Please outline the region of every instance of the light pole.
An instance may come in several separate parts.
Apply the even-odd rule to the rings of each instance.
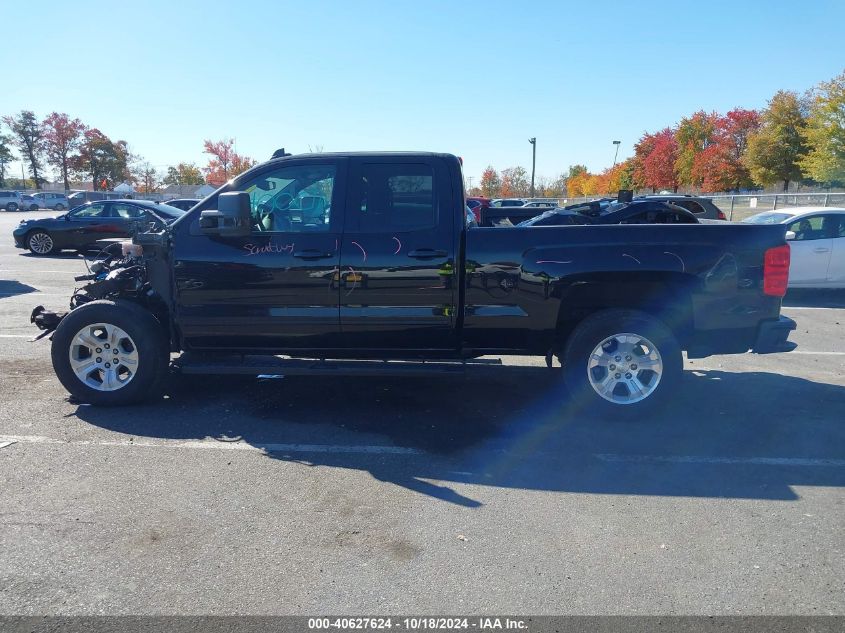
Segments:
[[[527,140],[532,146],[532,169],[531,178],[530,197],[533,198],[535,194],[535,177],[536,155],[536,137],[532,137]]]
[[[617,140],[612,141],[612,143],[616,146],[613,164],[613,167],[615,167],[617,161],[618,153],[619,148],[621,141]]]

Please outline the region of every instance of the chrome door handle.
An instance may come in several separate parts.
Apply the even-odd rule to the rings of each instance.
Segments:
[[[829,252],[829,249],[827,248],[820,247],[818,248],[813,249],[813,252],[818,253],[824,253]]]

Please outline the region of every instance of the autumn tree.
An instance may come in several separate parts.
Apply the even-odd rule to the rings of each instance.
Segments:
[[[29,169],[35,183],[36,189],[40,189],[41,185],[44,181],[40,174],[42,167],[41,160],[43,153],[43,130],[33,111],[23,110],[18,115],[2,117],[4,121],[13,134],[12,142],[19,150],[24,160],[29,163]]]
[[[807,154],[799,159],[799,166],[809,177],[819,182],[829,183],[845,181],[845,71],[842,74],[828,82],[822,82],[810,95],[810,103],[806,126],[801,132],[808,149]]]
[[[659,189],[670,189],[676,193],[679,184],[675,170],[675,166],[678,159],[678,145],[673,130],[668,127],[656,133],[646,133],[635,146],[635,166],[632,174],[639,186],[652,188],[653,193]]]
[[[193,163],[180,163],[177,165],[168,167],[167,173],[162,182],[166,185],[201,185],[206,183],[199,168]]]
[[[499,197],[501,186],[501,180],[499,175],[495,169],[491,166],[489,166],[482,172],[481,181],[479,187],[484,197],[491,198]]]
[[[737,108],[717,118],[712,143],[695,157],[692,173],[693,179],[706,191],[712,192],[746,188],[752,185],[750,173],[743,160],[747,147],[749,135],[760,128],[760,117],[757,111]]]
[[[70,119],[67,114],[54,112],[45,118],[41,125],[43,130],[43,145],[47,162],[57,170],[63,181],[65,190],[70,191],[70,160],[73,153],[77,151],[83,140],[86,127],[78,118]]]
[[[240,155],[234,150],[234,139],[225,139],[215,142],[208,140],[204,140],[204,152],[211,156],[204,171],[206,175],[206,180],[210,185],[220,186],[233,177],[245,171],[255,165],[256,161],[248,157]]]
[[[524,197],[529,194],[530,186],[525,168],[519,166],[505,169],[501,173],[501,196],[506,198],[511,197]]]
[[[748,144],[744,162],[756,182],[763,185],[768,185],[783,182],[783,191],[788,191],[790,181],[800,180],[802,176],[800,162],[806,153],[804,130],[806,126],[806,108],[796,93],[789,91],[779,91],[772,98],[760,118],[761,125],[759,129],[748,136]]]
[[[695,170],[695,164],[696,158],[713,144],[716,133],[718,114],[699,111],[688,117],[682,118],[674,134],[677,145],[677,157],[675,161],[674,170],[678,183],[687,185],[700,186],[701,182]]]
[[[1,134],[0,135],[0,188],[5,187],[5,173],[6,165],[14,159],[10,149],[10,145],[12,140],[11,137]]]
[[[85,131],[77,154],[71,157],[69,163],[71,170],[81,177],[88,178],[92,183],[94,190],[108,189],[116,184],[130,179],[129,166],[131,156],[126,141],[112,141],[98,129],[92,128]]]

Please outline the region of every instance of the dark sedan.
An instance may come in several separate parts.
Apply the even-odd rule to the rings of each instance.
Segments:
[[[35,220],[23,220],[13,233],[16,248],[29,249],[34,255],[48,255],[66,249],[81,251],[100,249],[111,240],[129,237],[133,231],[154,225],[157,229],[185,214],[183,210],[164,204],[140,200],[111,200],[90,202],[74,208],[67,213],[54,218],[46,218]]]
[[[547,211],[531,219],[521,222],[516,226],[546,226],[608,224],[662,224],[666,223],[685,224],[699,223],[698,219],[688,210],[673,204],[655,200],[635,200],[631,202],[618,202],[606,200],[573,205],[562,208]]]

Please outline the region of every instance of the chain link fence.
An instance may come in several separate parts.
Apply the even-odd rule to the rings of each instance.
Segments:
[[[718,195],[705,196],[713,201],[725,214],[730,220],[739,221],[757,213],[779,209],[803,207],[834,207],[845,208],[845,193],[815,193],[797,194],[787,193],[781,194]]]

